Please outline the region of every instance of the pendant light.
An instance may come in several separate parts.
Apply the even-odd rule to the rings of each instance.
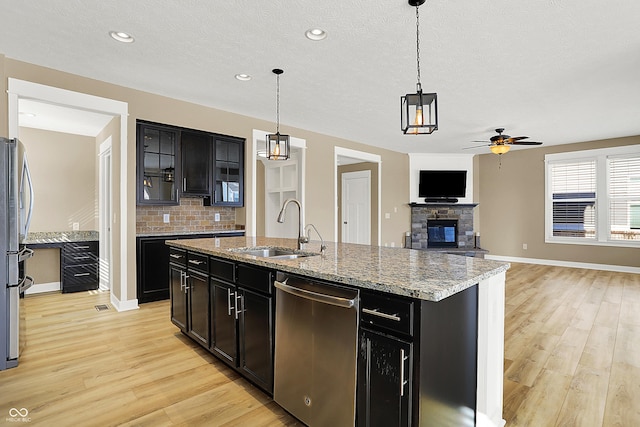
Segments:
[[[282,69],[273,69],[272,72],[276,74],[277,84],[277,118],[276,122],[277,126],[276,134],[267,134],[267,158],[271,160],[287,160],[290,156],[290,140],[289,135],[283,135],[279,133],[279,92],[280,94],[279,79],[280,75],[284,72]]]
[[[417,78],[416,93],[408,94],[401,97],[401,128],[404,134],[430,134],[438,129],[437,98],[437,93],[423,93],[420,80],[420,59],[419,6],[423,4],[426,0],[408,0],[409,5],[416,7],[416,36]]]

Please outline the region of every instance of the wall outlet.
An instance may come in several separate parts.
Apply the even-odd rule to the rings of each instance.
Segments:
[[[163,222],[166,223],[170,223],[170,214],[166,213],[164,214],[163,215]]]
[[[385,213],[385,219],[390,219],[390,213]]]
[[[79,223],[77,222],[73,222],[72,225],[72,230],[74,231],[78,231],[79,229]]]
[[[527,243],[523,243],[522,245],[522,249],[525,250],[529,249],[528,248],[528,247]]]
[[[219,222],[220,220],[220,213],[215,213],[214,216],[214,220],[215,222]]]

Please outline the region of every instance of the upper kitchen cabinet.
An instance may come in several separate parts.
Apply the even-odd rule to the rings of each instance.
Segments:
[[[179,205],[177,188],[175,184],[178,147],[180,133],[177,129],[167,126],[147,123],[138,121],[137,126],[137,144],[138,156],[137,179],[137,204],[164,205]]]
[[[182,195],[187,196],[200,196],[205,197],[211,195],[211,184],[212,144],[213,138],[211,134],[203,132],[183,130],[181,134],[182,176]]]
[[[214,174],[214,190],[213,205],[222,206],[243,206],[244,198],[243,190],[244,186],[244,148],[245,140],[240,138],[216,136],[214,140],[215,148],[214,157],[215,161]]]

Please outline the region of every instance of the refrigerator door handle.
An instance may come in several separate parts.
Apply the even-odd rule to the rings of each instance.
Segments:
[[[22,249],[18,254],[18,262],[21,262],[33,256],[34,252],[33,250],[25,246]]]
[[[29,189],[29,207],[26,220],[24,226],[24,235],[26,239],[29,229],[33,211],[34,199],[34,193],[30,171],[28,164],[26,153],[24,153],[23,158],[23,167],[21,185],[23,188],[26,179],[28,183]],[[20,188],[20,193],[22,193],[24,189]]]

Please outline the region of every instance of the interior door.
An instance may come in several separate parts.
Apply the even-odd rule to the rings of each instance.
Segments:
[[[341,202],[342,210],[342,243],[371,244],[371,172],[367,170],[364,171],[342,173],[342,198]]]

